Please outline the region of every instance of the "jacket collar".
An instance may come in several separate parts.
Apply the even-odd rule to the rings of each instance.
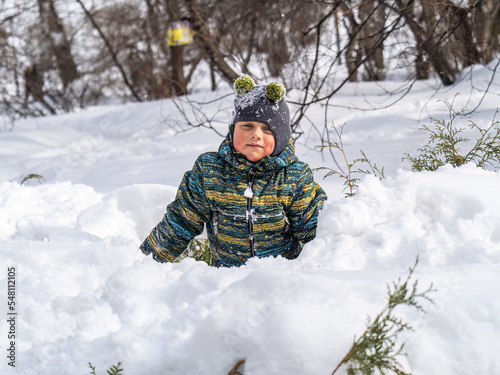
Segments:
[[[236,169],[246,173],[251,173],[255,175],[260,175],[281,169],[293,163],[299,159],[296,157],[294,146],[291,139],[290,141],[282,152],[277,156],[267,156],[255,163],[248,160],[245,156],[234,149],[231,143],[230,134],[228,134],[220,146],[218,152],[219,156]]]

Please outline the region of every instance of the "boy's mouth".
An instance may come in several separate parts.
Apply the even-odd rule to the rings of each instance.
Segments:
[[[263,148],[263,146],[256,144],[247,144],[248,147],[255,148]]]

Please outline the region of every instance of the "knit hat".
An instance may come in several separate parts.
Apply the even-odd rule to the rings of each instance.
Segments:
[[[271,82],[265,85],[256,85],[253,79],[247,75],[243,75],[236,79],[234,86],[237,95],[234,101],[234,108],[232,121],[230,125],[230,131],[232,136],[233,127],[236,122],[243,121],[254,121],[266,124],[272,130],[275,141],[275,148],[270,156],[276,156],[280,154],[289,142],[291,137],[290,116],[289,108],[284,98],[286,91],[283,85],[278,82]]]

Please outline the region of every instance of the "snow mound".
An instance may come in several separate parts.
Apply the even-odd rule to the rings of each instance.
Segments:
[[[368,176],[353,198],[340,200],[328,203],[319,222],[318,237],[307,249],[311,252],[311,257],[323,257],[325,263],[335,265],[335,269],[348,269],[399,268],[409,264],[418,254],[421,263],[433,266],[445,266],[474,263],[500,262],[500,200],[495,199],[495,192],[500,191],[500,173],[486,171],[469,164],[461,168],[444,167],[438,172],[428,172],[414,173],[401,171],[396,178],[383,180]]]
[[[433,283],[435,304],[426,304],[427,315],[405,310],[399,313],[416,328],[406,339],[407,368],[415,374],[448,374],[495,373],[500,361],[490,348],[500,347],[500,291],[492,285],[499,285],[500,241],[500,174],[467,166],[456,169],[446,167],[432,173],[399,172],[396,177],[381,181],[369,176],[362,182],[355,197],[328,202],[322,212],[317,238],[306,246],[298,259],[290,261],[281,258],[253,259],[239,269],[216,269],[190,259],[177,264],[159,264],[137,250],[141,241],[161,218],[168,203],[174,198],[176,189],[170,186],[149,184],[131,185],[103,194],[86,185],[66,182],[27,186],[7,181],[0,184],[0,211],[10,213],[0,217],[1,265],[16,268],[18,351],[17,374],[88,373],[89,360],[101,372],[120,361],[129,374],[227,374],[238,360],[246,359],[245,374],[311,374],[330,373],[348,350],[353,338],[364,330],[367,315],[374,316],[384,305],[387,284],[405,276],[418,255],[420,260],[414,275],[423,289]],[[14,373],[5,360],[0,365],[1,374]],[[7,321],[0,321],[0,331],[7,332]],[[2,288],[0,298],[6,302],[6,288]],[[0,283],[6,285],[5,268]]]

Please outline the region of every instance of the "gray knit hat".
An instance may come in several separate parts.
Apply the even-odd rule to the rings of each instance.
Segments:
[[[236,94],[232,121],[230,125],[231,133],[232,134],[234,123],[241,121],[254,121],[264,123],[272,130],[275,141],[275,148],[270,156],[276,156],[280,154],[286,146],[291,138],[290,115],[289,109],[284,97],[286,91],[283,85],[278,82],[272,82],[265,85],[257,86],[252,78],[247,75],[243,75],[236,80],[234,86]]]

